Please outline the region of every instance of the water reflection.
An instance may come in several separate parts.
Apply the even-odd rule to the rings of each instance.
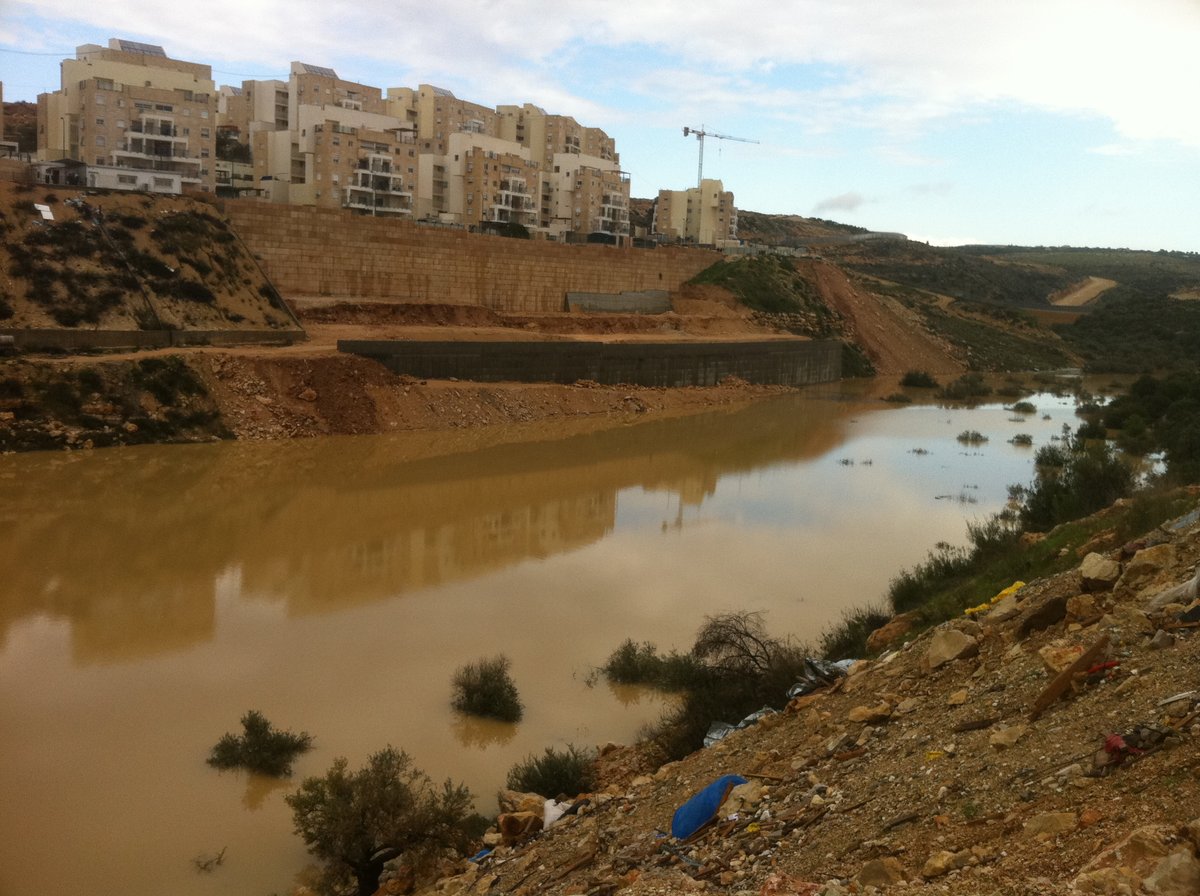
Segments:
[[[214,772],[203,760],[234,717],[257,708],[279,727],[313,732],[316,746],[296,763],[297,776],[321,774],[338,755],[355,766],[388,743],[405,750],[437,781],[449,776],[470,786],[485,813],[511,765],[550,746],[628,740],[667,703],[659,694],[588,684],[588,673],[627,637],[686,650],[704,614],[762,609],[771,633],[811,641],[846,608],[880,597],[890,576],[941,540],[962,543],[965,519],[1000,507],[1009,483],[1026,480],[1031,456],[1006,442],[1017,431],[1033,432],[1037,446],[1056,433],[1069,404],[1037,403],[1055,419],[1014,423],[999,405],[971,411],[849,402],[829,390],[712,415],[590,432],[568,430],[519,444],[501,433],[342,439],[263,445],[226,444],[0,457],[0,794],[0,894],[22,896],[75,892],[81,879],[98,892],[189,895],[283,892],[307,860],[281,795],[292,785]],[[462,663],[501,652],[508,656],[526,713],[515,727],[462,719],[450,709],[451,676]],[[229,845],[213,875],[196,875],[191,859]],[[954,437],[966,427],[986,433],[989,444],[965,453]],[[936,497],[975,495],[977,506]]]
[[[656,422],[536,444],[502,445],[467,453],[412,459],[402,439],[372,438],[279,444],[155,447],[69,456],[48,462],[40,455],[6,459],[0,527],[10,535],[0,543],[0,566],[9,571],[0,613],[0,640],[15,621],[35,613],[71,620],[74,657],[79,663],[122,661],[180,650],[212,638],[216,622],[214,604],[222,589],[284,606],[288,616],[330,612],[493,572],[531,558],[544,558],[595,543],[614,530],[617,492],[631,487],[672,492],[682,506],[699,507],[724,474],[817,455],[838,441],[845,416],[834,402],[809,402],[801,414],[778,403],[757,404],[735,413]]]

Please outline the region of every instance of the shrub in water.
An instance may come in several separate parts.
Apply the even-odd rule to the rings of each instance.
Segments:
[[[906,387],[929,388],[938,388],[939,384],[935,378],[926,371],[915,370],[911,370],[905,373],[901,381],[901,385]]]
[[[255,710],[250,710],[242,717],[243,735],[225,734],[213,748],[207,763],[221,769],[242,768],[261,774],[276,777],[285,777],[291,774],[291,765],[295,758],[311,748],[312,738],[309,734],[275,730],[263,714]]]
[[[571,798],[593,789],[595,782],[593,762],[595,757],[594,752],[569,744],[562,752],[548,746],[541,757],[531,754],[511,768],[507,776],[506,786],[512,790],[535,793],[550,799],[561,797]]]
[[[523,706],[509,671],[510,661],[506,656],[499,656],[463,666],[456,671],[452,683],[453,692],[452,705],[455,710],[473,715],[493,718],[509,722],[519,721],[523,714]]]

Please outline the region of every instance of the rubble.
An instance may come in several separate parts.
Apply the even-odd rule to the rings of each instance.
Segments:
[[[1172,628],[1193,603],[1151,606],[1155,596],[1191,579],[1200,553],[1200,526],[1193,524],[1124,558],[1119,547],[1104,556],[1123,565],[1119,581],[1147,584],[1085,593],[1079,567],[1033,583],[989,605],[992,610],[1011,599],[1019,613],[997,620],[989,610],[918,635],[877,660],[855,663],[848,677],[798,696],[770,724],[735,730],[714,745],[655,771],[649,747],[607,747],[601,761],[606,783],[590,804],[519,843],[504,846],[424,891],[441,894],[585,896],[705,893],[735,896],[909,892],[942,896],[1112,894],[1181,896],[1200,892],[1200,689],[1196,681],[1200,644],[1195,628]],[[684,840],[669,835],[673,813],[703,787],[727,775],[741,776],[707,823]],[[1157,631],[1172,634],[1174,646],[1153,645]],[[519,796],[507,798],[506,810],[520,809]]]

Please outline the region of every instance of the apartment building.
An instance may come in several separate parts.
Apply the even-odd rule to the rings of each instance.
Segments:
[[[737,239],[737,215],[732,192],[725,191],[721,180],[703,179],[699,187],[681,191],[660,190],[655,205],[652,232],[665,240],[705,245],[719,246]]]
[[[344,207],[374,215],[409,216],[413,213],[413,193],[419,171],[414,123],[389,114],[389,104],[379,88],[340,79],[332,69],[293,61],[287,88],[286,124],[281,127],[279,118],[270,128],[264,119],[250,119],[248,126],[255,178],[263,195],[273,201],[327,207]],[[264,103],[261,110],[280,108],[281,91],[274,89],[272,103]]]
[[[106,47],[87,43],[77,48],[75,58],[61,62],[61,90],[38,96],[38,161],[74,160],[88,165],[89,184],[139,189],[174,191],[189,189],[213,191],[215,180],[216,88],[208,65],[172,59],[158,46],[112,38]]]
[[[289,125],[289,96],[288,83],[280,80],[246,80],[240,87],[230,86],[221,86],[218,92],[218,125],[243,143],[249,145],[254,134],[262,130],[270,131],[287,130]]]

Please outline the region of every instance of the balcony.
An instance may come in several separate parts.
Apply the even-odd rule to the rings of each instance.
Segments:
[[[186,143],[188,138],[179,136],[177,128],[170,121],[149,119],[131,121],[126,133],[143,134],[161,140],[175,140]]]
[[[375,216],[412,216],[412,193],[377,192],[367,188],[353,185],[345,188],[343,205],[348,208]]]

